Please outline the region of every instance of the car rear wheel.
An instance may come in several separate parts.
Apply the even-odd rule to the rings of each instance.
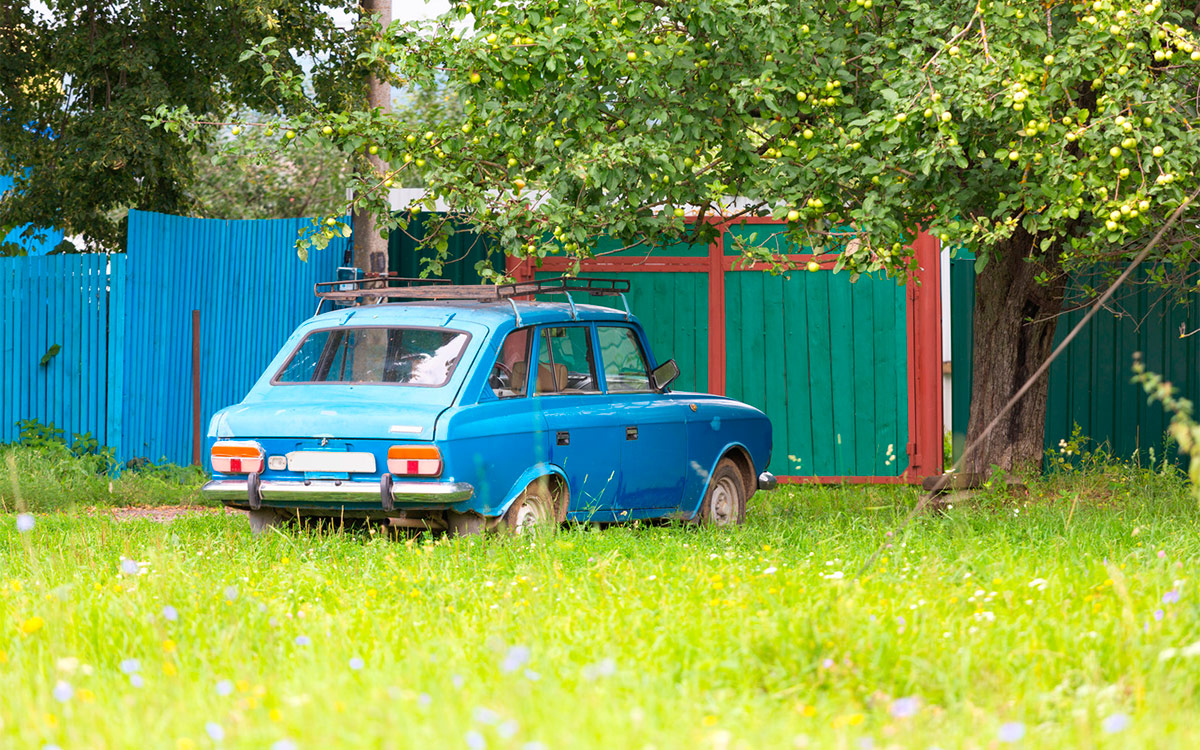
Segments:
[[[552,488],[546,481],[537,481],[529,486],[511,505],[502,520],[502,526],[509,531],[518,534],[528,533],[537,530],[549,530],[557,528],[565,519],[566,510],[564,493],[556,488]]]
[[[261,508],[249,510],[249,522],[252,534],[257,535],[264,533],[270,528],[283,526],[286,521],[285,516],[277,510],[273,508]]]
[[[746,489],[745,480],[734,461],[726,458],[720,461],[710,480],[709,486],[700,509],[700,521],[706,525],[721,526],[744,524],[746,504]]]

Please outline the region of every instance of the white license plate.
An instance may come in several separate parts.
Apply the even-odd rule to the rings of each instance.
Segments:
[[[366,452],[302,451],[296,451],[286,454],[288,470],[295,472],[333,472],[356,473],[374,473],[376,464],[374,455]]]

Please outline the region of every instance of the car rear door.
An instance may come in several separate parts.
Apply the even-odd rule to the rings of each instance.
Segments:
[[[528,374],[528,384],[535,403],[545,419],[552,462],[563,470],[571,487],[570,507],[571,517],[580,520],[619,520],[619,487],[622,435],[609,401],[601,390],[591,325],[587,323],[544,325],[538,331],[536,371],[533,367]]]
[[[687,458],[687,439],[686,420],[689,407],[667,394],[655,392],[650,385],[650,366],[642,339],[637,329],[629,325],[598,323],[595,328],[606,393],[619,429],[621,444],[621,465],[620,502],[622,509],[636,510],[653,509],[672,510],[678,507],[682,499]]]

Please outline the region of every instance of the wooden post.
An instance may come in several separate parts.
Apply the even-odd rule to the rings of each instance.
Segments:
[[[724,396],[726,391],[727,341],[725,299],[725,272],[724,237],[729,225],[721,224],[717,235],[709,246],[708,285],[708,392]]]
[[[906,474],[910,482],[920,482],[924,477],[940,475],[943,470],[943,417],[941,354],[940,248],[937,238],[921,230],[913,244],[918,268],[915,278],[909,281],[907,297],[908,306],[909,436],[908,452],[910,463]]]
[[[202,446],[203,442],[201,399],[200,358],[200,310],[194,309],[192,313],[192,401],[193,445],[192,458],[193,464],[198,466],[202,464]]]

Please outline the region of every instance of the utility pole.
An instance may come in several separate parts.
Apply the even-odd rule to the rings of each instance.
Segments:
[[[388,241],[380,237],[375,216],[360,206],[352,215],[353,237],[353,263],[365,273],[386,275],[388,271]],[[391,84],[370,74],[365,82],[369,107],[391,113]],[[360,0],[360,10],[365,19],[370,15],[385,27],[391,22],[391,0]],[[378,156],[368,154],[367,158],[375,172],[381,175],[385,173],[389,165]],[[373,184],[382,181],[381,177],[368,180]]]

